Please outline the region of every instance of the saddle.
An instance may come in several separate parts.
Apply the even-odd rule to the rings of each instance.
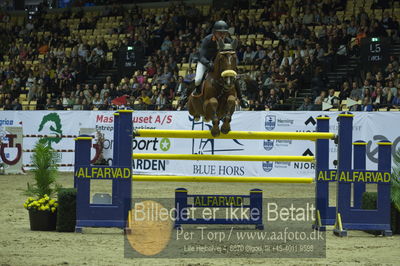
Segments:
[[[204,74],[200,84],[201,84],[200,87],[201,85],[201,90],[199,94],[197,95],[194,94],[195,89],[195,85],[193,81],[193,88],[191,94],[192,97],[196,97],[197,98],[203,96],[204,86],[205,82],[204,82],[206,79],[209,73],[209,70],[206,70]]]

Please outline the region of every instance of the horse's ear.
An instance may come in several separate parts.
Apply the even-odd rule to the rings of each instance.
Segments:
[[[237,50],[236,49],[238,45],[238,43],[237,39],[233,39],[232,43],[231,41],[231,46],[233,50]]]
[[[223,40],[219,39],[217,41],[217,46],[218,50],[223,50],[225,44],[224,44]]]

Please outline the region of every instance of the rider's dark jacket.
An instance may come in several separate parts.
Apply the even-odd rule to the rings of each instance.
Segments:
[[[218,52],[217,42],[213,36],[213,34],[208,34],[202,41],[200,46],[199,53],[200,58],[199,61],[204,65],[208,67],[211,61],[212,62],[213,62]],[[225,38],[224,42],[231,42],[230,38]]]

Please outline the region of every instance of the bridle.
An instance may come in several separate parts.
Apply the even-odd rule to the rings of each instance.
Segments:
[[[222,92],[225,93],[229,92],[230,90],[234,88],[237,75],[236,69],[234,69],[220,70],[220,61],[226,57],[228,58],[224,60],[228,60],[228,65],[232,65],[234,64],[230,61],[232,60],[236,60],[236,52],[233,50],[228,50],[224,51],[220,51],[217,56],[218,62],[216,62],[216,73],[220,73],[220,77],[216,77],[215,82],[222,88]]]

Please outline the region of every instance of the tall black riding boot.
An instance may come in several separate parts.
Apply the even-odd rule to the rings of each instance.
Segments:
[[[193,95],[200,95],[202,91],[201,89],[201,85],[197,86],[196,85],[193,91]]]

